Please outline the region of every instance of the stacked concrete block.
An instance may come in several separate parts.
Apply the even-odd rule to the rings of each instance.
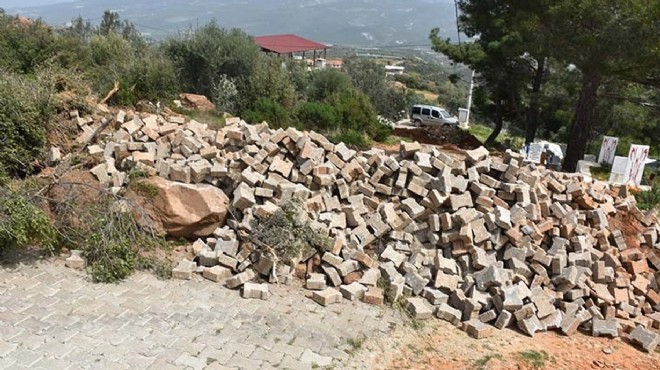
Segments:
[[[236,288],[257,277],[272,282],[289,281],[295,267],[259,253],[261,248],[249,242],[252,220],[270,218],[287,199],[296,196],[304,202],[304,219],[330,241],[328,245],[303,253],[297,261],[303,268],[314,300],[324,305],[340,302],[342,297],[377,305],[405,296],[414,315],[427,317],[427,308],[439,318],[464,327],[471,336],[484,337],[492,327],[500,329],[514,325],[529,335],[546,330],[559,330],[569,335],[581,328],[598,335],[614,336],[635,329],[636,338],[650,348],[654,331],[660,309],[660,230],[657,212],[640,212],[626,190],[596,181],[585,183],[579,175],[557,173],[524,161],[522,156],[509,150],[501,157],[491,156],[483,147],[452,156],[432,146],[403,142],[396,156],[377,149],[361,152],[331,142],[318,133],[300,131],[293,128],[273,130],[265,124],[251,125],[239,119],[229,119],[226,127],[215,130],[205,124],[176,117],[125,113],[106,116],[117,123],[118,130],[99,137],[107,141],[89,148],[90,153],[103,161],[91,170],[100,182],[118,192],[126,182],[126,173],[135,168],[179,182],[212,184],[231,194],[228,225],[205,239],[195,253],[195,262],[183,262],[172,271],[176,277],[189,279],[200,264],[205,278]],[[609,221],[621,213],[635,220],[643,230],[639,235],[626,235]],[[73,114],[83,133],[80,140],[89,138],[102,123]],[[645,333],[635,328],[637,324],[645,327]]]

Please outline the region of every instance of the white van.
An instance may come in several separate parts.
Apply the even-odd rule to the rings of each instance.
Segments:
[[[426,105],[414,105],[411,114],[411,122],[418,127],[422,125],[435,126],[439,126],[458,127],[459,122],[457,117],[453,117],[444,109],[439,107]]]

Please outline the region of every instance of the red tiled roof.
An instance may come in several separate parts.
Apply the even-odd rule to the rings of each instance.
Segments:
[[[284,35],[279,35],[261,36],[255,37],[256,43],[264,50],[277,53],[291,53],[325,49],[329,48],[328,46],[323,44],[312,41],[293,34],[288,34]]]

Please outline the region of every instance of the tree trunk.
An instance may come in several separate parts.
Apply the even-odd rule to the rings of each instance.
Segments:
[[[496,100],[495,121],[495,127],[494,129],[484,144],[484,146],[489,147],[494,144],[496,139],[499,135],[502,129],[503,123],[503,115],[502,100],[498,93]]]
[[[527,114],[527,123],[525,144],[528,144],[534,142],[539,123],[540,113],[540,93],[543,83],[543,79],[545,71],[546,58],[539,58],[537,61],[537,67],[535,76],[533,82],[530,103]]]
[[[577,162],[583,158],[586,151],[587,143],[590,138],[596,116],[597,93],[602,81],[602,76],[597,73],[586,73],[583,77],[581,89],[572,126],[570,131],[566,156],[563,165],[563,170],[567,172],[574,172],[577,166]]]

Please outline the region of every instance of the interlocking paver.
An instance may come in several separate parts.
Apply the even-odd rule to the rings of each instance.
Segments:
[[[325,366],[351,360],[344,350],[346,339],[388,332],[391,323],[400,321],[396,313],[360,303],[342,304],[324,308],[306,298],[300,288],[287,286],[270,286],[272,294],[268,301],[242,299],[237,292],[197,278],[189,281],[162,281],[147,273],[137,273],[123,283],[108,285],[92,284],[82,272],[67,269],[54,261],[41,261],[29,266],[23,265],[13,269],[0,269],[0,368],[93,369],[255,369],[259,368],[308,369],[314,365]]]

